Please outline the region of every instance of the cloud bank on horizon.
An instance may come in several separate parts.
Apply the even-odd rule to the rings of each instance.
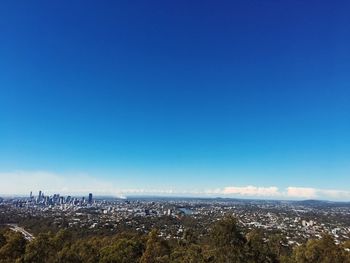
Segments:
[[[63,175],[55,173],[43,171],[14,171],[10,172],[0,172],[0,195],[25,195],[32,191],[42,190],[46,193],[50,194],[54,193],[69,194],[85,194],[92,192],[97,195],[110,195],[114,196],[137,195],[192,196],[214,197],[218,196],[223,197],[234,197],[270,199],[320,199],[350,201],[350,190],[328,189],[320,189],[309,187],[300,187],[290,186],[286,188],[281,188],[274,186],[255,186],[251,185],[245,186],[227,186],[222,188],[198,190],[156,189],[151,187],[139,188],[128,188],[118,189],[113,182],[109,182],[94,178],[86,174]]]

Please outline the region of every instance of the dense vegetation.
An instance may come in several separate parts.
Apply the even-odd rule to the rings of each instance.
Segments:
[[[31,242],[26,241],[23,236],[8,229],[3,229],[0,234],[0,262],[47,263],[53,262],[92,263],[96,262],[105,263],[158,263],[168,262],[177,263],[183,262],[194,263],[211,262],[226,263],[233,262],[256,263],[263,262],[332,263],[350,263],[349,241],[337,246],[331,236],[325,235],[322,239],[308,241],[304,244],[292,248],[286,246],[287,242],[279,234],[266,236],[261,230],[256,229],[246,233],[238,226],[234,218],[228,217],[213,224],[207,235],[199,239],[197,234],[190,229],[185,230],[182,239],[167,239],[160,237],[157,230],[153,230],[146,235],[137,234],[132,232],[122,233],[115,236],[88,236],[82,237],[69,230],[61,230],[54,234],[50,232],[40,234]]]

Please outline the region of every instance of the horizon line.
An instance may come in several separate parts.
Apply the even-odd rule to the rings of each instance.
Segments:
[[[112,198],[117,199],[140,198],[149,198],[182,199],[213,199],[211,200],[218,199],[231,200],[254,201],[275,201],[292,202],[315,201],[319,202],[342,203],[350,203],[350,200],[335,200],[316,198],[293,199],[271,198],[267,198],[237,197],[209,196],[211,195],[206,196],[202,195],[194,196],[186,195],[180,196],[182,195],[154,195],[156,194],[150,195],[144,194],[136,195],[138,194],[131,195],[117,196],[109,194],[99,194],[94,196],[94,198]],[[4,194],[0,193],[0,198],[30,198],[23,194]],[[84,197],[84,194],[65,194],[61,196]],[[87,191],[86,195],[90,194]],[[50,194],[51,197],[54,194]],[[60,195],[60,193],[55,193]]]

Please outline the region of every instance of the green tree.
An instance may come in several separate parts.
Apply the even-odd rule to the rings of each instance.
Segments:
[[[346,254],[345,250],[335,244],[334,239],[329,235],[324,235],[321,239],[317,240],[313,239],[308,241],[304,244],[296,248],[293,253],[293,258],[296,263],[339,263],[339,262],[343,263],[350,262],[349,257],[350,256]]]
[[[256,229],[253,230],[247,234],[247,244],[246,242],[244,257],[246,258],[246,262],[257,263],[269,262],[272,263],[278,262],[277,255],[274,254],[270,249],[264,237],[262,230]]]
[[[272,234],[268,236],[268,245],[270,249],[273,253],[279,257],[283,256],[287,254],[290,254],[291,252],[290,248],[287,245],[287,240],[283,235],[279,234]]]
[[[103,263],[119,263],[138,262],[142,255],[143,251],[143,245],[140,241],[136,240],[132,240],[124,239],[124,238],[119,240],[115,243],[102,249],[100,255],[100,262]]]
[[[152,230],[149,234],[147,239],[146,248],[140,260],[140,263],[158,263],[169,262],[169,258],[170,250],[168,243],[164,240],[158,237],[158,231],[154,230]]]
[[[179,247],[175,248],[171,255],[171,262],[176,263],[203,263],[208,262],[207,259],[203,253],[203,250],[201,246],[196,244],[191,244],[185,247]]]
[[[23,256],[25,251],[26,243],[27,243],[23,235],[19,233],[11,232],[13,231],[9,231],[4,235],[6,239],[6,243],[0,248],[0,261],[1,263],[14,262],[18,260],[22,259]]]
[[[0,233],[0,248],[6,244],[6,236],[5,238],[4,234]]]
[[[29,263],[41,263],[54,262],[56,255],[57,251],[54,244],[53,239],[53,235],[50,233],[43,233],[38,235],[35,239],[28,244],[25,251],[24,262]]]
[[[94,263],[99,262],[100,250],[102,246],[102,240],[100,237],[96,237],[92,239],[86,239],[78,240],[71,244],[67,243],[65,245],[59,253],[58,253],[56,262],[61,263],[67,263],[65,262],[74,263]]]
[[[198,242],[198,237],[193,230],[189,228],[184,231],[183,237],[183,241],[187,244],[197,244]]]
[[[70,231],[66,229],[61,229],[63,230],[59,230],[53,238],[52,236],[52,242],[55,247],[57,250],[61,250],[66,244],[71,244],[73,240],[73,236],[71,232]]]
[[[210,239],[213,249],[212,254],[213,252],[214,262],[220,263],[233,262],[245,262],[244,257],[244,247],[246,240],[242,232],[241,228],[237,225],[237,221],[234,217],[230,216],[218,221],[213,227],[210,233]]]
[[[69,246],[64,246],[61,251],[58,252],[57,257],[55,262],[58,263],[84,263],[83,259],[82,259],[78,253]]]

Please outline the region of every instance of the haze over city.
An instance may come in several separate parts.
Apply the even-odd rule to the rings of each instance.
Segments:
[[[226,1],[214,5],[207,1],[160,1],[154,4],[143,1],[108,2],[82,1],[65,2],[25,1],[19,4],[12,1],[3,1],[0,5],[0,195],[24,195],[41,190],[49,194],[58,193],[75,195],[84,194],[123,196],[132,195],[253,198],[260,199],[319,199],[350,201],[350,74],[350,30],[349,3],[329,5],[324,1]]]

